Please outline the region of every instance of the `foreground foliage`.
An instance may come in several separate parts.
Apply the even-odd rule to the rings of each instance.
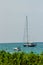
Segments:
[[[0,65],[43,65],[43,53],[39,55],[37,54],[32,53],[34,52],[29,53],[19,52],[15,52],[11,54],[11,53],[4,51],[0,51]]]

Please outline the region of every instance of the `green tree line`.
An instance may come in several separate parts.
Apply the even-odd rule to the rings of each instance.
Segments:
[[[43,65],[43,53],[39,54],[36,54],[32,52],[31,53],[19,52],[10,53],[3,50],[1,51],[0,52],[0,65]]]

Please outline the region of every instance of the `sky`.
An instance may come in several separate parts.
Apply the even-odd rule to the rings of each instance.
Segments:
[[[4,43],[9,42],[7,43],[12,42],[23,42],[24,32],[24,30],[26,22],[26,15],[28,18],[28,37],[29,41],[39,42],[43,42],[43,0],[0,0],[0,43]]]

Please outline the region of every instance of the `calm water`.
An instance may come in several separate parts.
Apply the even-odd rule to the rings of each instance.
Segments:
[[[12,49],[14,48],[19,47],[22,49],[20,50],[27,53],[33,51],[35,53],[39,53],[43,52],[43,42],[36,42],[34,43],[38,45],[35,47],[23,47],[23,43],[0,43],[0,50],[4,50],[10,52],[16,52]]]

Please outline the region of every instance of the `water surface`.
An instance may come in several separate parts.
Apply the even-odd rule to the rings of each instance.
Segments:
[[[33,42],[38,45],[35,47],[23,47],[23,44],[25,43],[0,43],[0,50],[4,50],[10,52],[17,52],[13,50],[13,48],[20,47],[21,49],[21,51],[28,53],[32,51],[35,53],[39,53],[43,52],[43,42]]]

